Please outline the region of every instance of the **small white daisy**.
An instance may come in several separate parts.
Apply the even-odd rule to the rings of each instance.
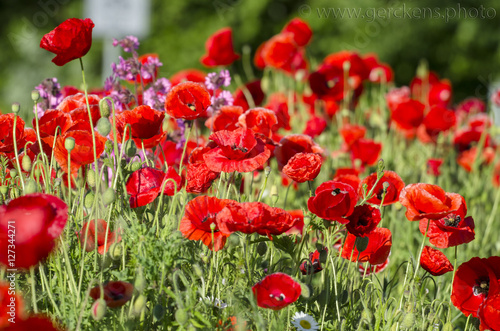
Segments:
[[[297,328],[298,331],[312,330],[315,331],[319,329],[319,325],[318,324],[313,317],[309,315],[302,312],[296,312],[292,318],[292,325]]]

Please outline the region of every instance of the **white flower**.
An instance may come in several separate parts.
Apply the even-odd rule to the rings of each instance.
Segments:
[[[206,300],[212,303],[216,308],[223,309],[227,307],[227,304],[217,298],[207,296],[205,299]],[[202,298],[200,298],[200,301],[202,301]]]
[[[298,331],[311,330],[315,331],[319,329],[319,325],[318,324],[313,317],[309,315],[302,312],[296,312],[292,318],[292,325],[297,328]]]

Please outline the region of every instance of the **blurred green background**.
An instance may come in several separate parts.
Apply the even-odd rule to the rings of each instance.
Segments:
[[[203,68],[199,61],[204,52],[204,44],[207,37],[221,27],[229,26],[233,28],[233,37],[236,50],[241,54],[243,46],[250,45],[253,54],[258,45],[280,31],[287,21],[298,16],[308,21],[313,29],[314,37],[308,48],[308,55],[313,65],[321,61],[325,55],[344,49],[352,49],[362,53],[375,52],[383,62],[387,62],[395,69],[396,85],[408,84],[414,74],[420,59],[426,59],[430,67],[442,77],[448,78],[453,82],[455,104],[467,96],[475,96],[486,99],[488,86],[497,80],[500,67],[500,0],[474,1],[409,1],[392,1],[378,0],[353,2],[349,0],[330,1],[326,0],[296,1],[272,0],[193,0],[175,1],[151,0],[151,24],[149,37],[141,39],[139,54],[156,52],[164,64],[159,75],[165,78],[183,68]],[[82,0],[43,0],[35,1],[1,0],[0,5],[0,106],[4,113],[10,111],[11,102],[20,102],[25,114],[31,109],[30,91],[45,78],[57,77],[62,85],[80,86],[81,78],[78,61],[74,61],[60,68],[51,62],[53,55],[39,47],[40,38],[68,17],[84,17]],[[103,84],[101,75],[103,40],[95,39],[89,54],[84,59],[89,87],[99,87]],[[419,8],[424,12],[452,16],[455,9],[455,17],[423,18],[412,8]],[[347,10],[356,10],[357,6],[364,8],[361,13],[370,17],[359,18],[348,17]],[[231,68],[243,74],[242,65],[240,60]],[[331,10],[329,19],[325,17],[329,8],[336,8],[337,19]],[[381,17],[373,18],[373,13],[378,13]],[[344,18],[340,18],[340,10],[344,12]],[[401,11],[404,5],[407,15]],[[389,10],[394,14],[387,17]]]

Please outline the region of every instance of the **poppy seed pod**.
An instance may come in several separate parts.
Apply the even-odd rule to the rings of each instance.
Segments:
[[[96,174],[94,170],[93,169],[89,169],[86,176],[87,184],[91,187],[95,187],[96,181]]]
[[[24,194],[29,194],[36,193],[37,191],[37,185],[35,181],[31,180],[27,180],[25,184],[24,190]]]
[[[20,104],[16,102],[17,103],[13,103],[12,105],[12,109],[11,107],[13,113],[16,114],[20,111]]]
[[[181,325],[187,324],[189,316],[186,310],[184,309],[178,309],[175,313],[175,320]]]
[[[31,97],[34,102],[37,102],[39,100],[40,96],[40,94],[38,90],[33,90],[31,93]]]
[[[114,202],[115,200],[115,193],[113,189],[111,188],[109,188],[105,190],[102,197],[103,200],[102,200],[105,205],[108,205]]]
[[[128,140],[125,142],[125,146],[124,148],[126,156],[130,157],[134,157],[137,151],[135,142],[132,140]]]
[[[64,142],[64,146],[67,151],[70,152],[74,149],[75,145],[75,139],[71,137],[67,137]]]
[[[145,309],[147,301],[147,298],[143,295],[142,294],[138,296],[134,302],[133,307],[133,314],[137,316],[141,314],[141,312]]]
[[[257,252],[260,256],[264,256],[266,254],[267,250],[267,244],[264,242],[260,242],[257,247]]]
[[[108,253],[111,258],[116,261],[120,259],[123,255],[123,248],[121,244],[117,243],[113,243],[110,247]]]
[[[22,159],[22,168],[25,172],[29,172],[31,169],[32,164],[31,160],[29,156],[25,154]]]

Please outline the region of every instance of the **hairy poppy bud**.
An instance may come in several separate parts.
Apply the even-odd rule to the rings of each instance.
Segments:
[[[136,145],[133,140],[127,140],[125,143],[124,151],[125,151],[126,156],[130,157],[134,157],[136,153],[137,149],[136,150]]]
[[[183,325],[187,323],[189,317],[187,311],[184,309],[178,309],[175,313],[175,320],[181,325]]]
[[[96,183],[96,174],[94,170],[93,169],[89,169],[86,176],[87,184],[91,187],[95,187]]]
[[[0,186],[0,192],[2,195],[6,195],[8,191],[8,186]]]
[[[31,160],[29,156],[25,154],[22,159],[22,168],[25,172],[29,172],[31,169],[32,164]]]
[[[67,137],[65,140],[64,144],[65,148],[68,152],[70,152],[74,149],[75,145],[75,139],[71,137]]]
[[[257,247],[257,252],[260,256],[264,256],[266,254],[267,250],[267,244],[264,242],[260,242]]]
[[[105,137],[110,133],[111,129],[111,124],[108,118],[106,117],[102,117],[98,120],[97,125],[97,129],[100,134]]]
[[[99,101],[99,107],[101,116],[107,118],[110,116],[110,107],[109,102],[108,100],[104,98]]]
[[[10,173],[11,178],[15,178],[17,175],[17,171],[16,169],[12,169],[11,168]]]
[[[141,162],[137,161],[136,161],[132,163],[131,166],[131,170],[135,172],[136,171],[140,169],[141,167]]]
[[[13,103],[12,106],[12,111],[15,115],[16,114],[20,111],[20,104],[16,102],[17,103]]]
[[[369,242],[369,238],[367,237],[356,237],[355,244],[356,249],[361,253],[361,252],[365,251],[367,247]]]
[[[134,302],[133,307],[133,313],[136,315],[140,315],[146,306],[146,304],[147,300],[145,296],[141,294],[141,295],[138,296]]]
[[[40,94],[38,90],[33,90],[31,93],[31,97],[34,102],[37,102],[39,100],[40,96]]]
[[[97,299],[92,306],[91,311],[91,312],[93,319],[98,321],[102,319],[105,315],[107,310],[107,305],[105,300],[103,299]]]
[[[139,293],[143,291],[145,287],[146,284],[142,269],[143,268],[139,268],[137,274],[134,284],[134,287]]]
[[[403,329],[410,329],[415,323],[415,315],[413,312],[409,312],[407,313],[406,313],[402,320],[401,327]]]
[[[301,287],[301,296],[302,296],[307,299],[308,298],[310,297],[311,291],[309,287],[310,286],[301,282],[299,282],[299,283]]]
[[[201,267],[197,264],[193,264],[193,266],[192,267],[194,272],[198,278],[203,278],[203,271]]]
[[[159,304],[157,304],[153,309],[153,316],[158,320],[162,319],[165,314],[165,310],[163,306]]]
[[[24,194],[29,194],[38,192],[37,191],[37,185],[35,181],[31,180],[27,180],[25,184],[24,190]]]
[[[103,203],[106,205],[108,205],[115,201],[115,193],[113,189],[111,188],[109,188],[105,190],[102,197],[103,199]]]
[[[110,247],[108,253],[111,258],[116,261],[117,260],[119,260],[123,255],[123,246],[119,243],[113,243]]]

